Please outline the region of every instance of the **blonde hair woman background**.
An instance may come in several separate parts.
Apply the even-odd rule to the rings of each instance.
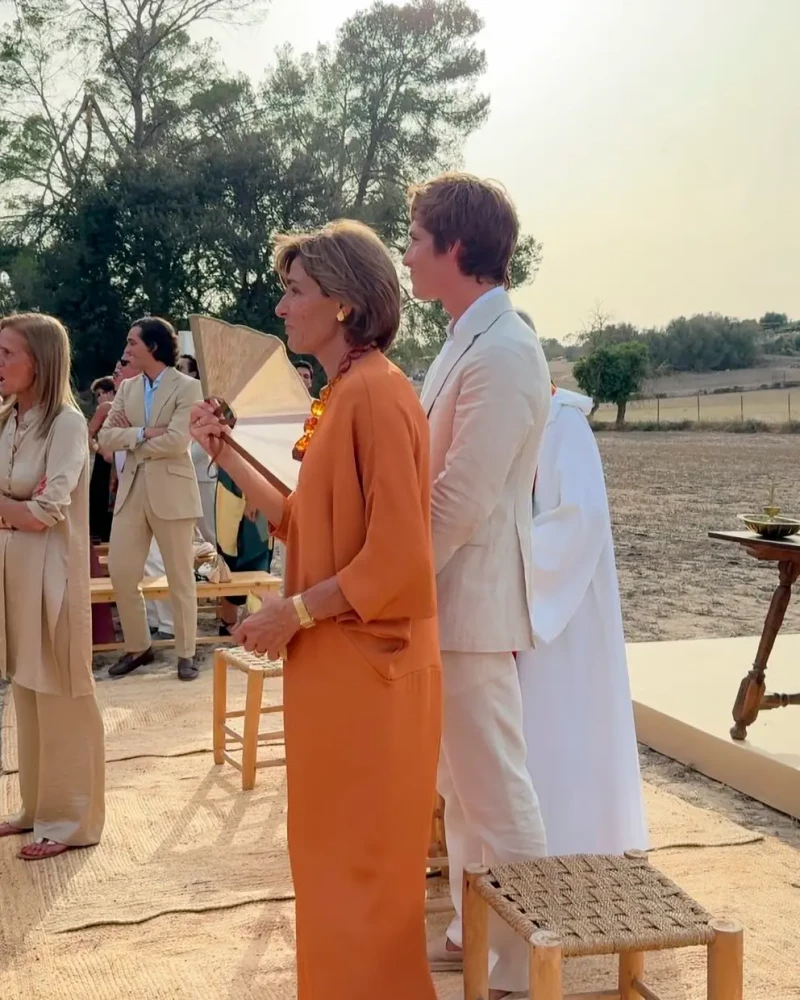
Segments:
[[[34,841],[22,848],[20,858],[38,860],[99,842],[104,823],[104,744],[102,720],[95,698],[92,672],[89,549],[89,452],[85,421],[70,391],[70,347],[67,332],[55,318],[30,313],[0,319],[0,393],[5,401],[0,409],[0,675],[11,679],[17,719],[21,811],[0,827],[0,838],[33,831]]]

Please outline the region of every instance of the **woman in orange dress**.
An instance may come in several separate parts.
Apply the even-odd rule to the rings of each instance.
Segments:
[[[440,729],[440,664],[430,526],[428,426],[409,380],[383,356],[397,334],[401,295],[392,259],[376,236],[360,223],[338,222],[310,235],[282,237],[277,243],[276,268],[286,289],[276,312],[284,320],[289,346],[295,353],[315,355],[330,378],[296,453],[303,456],[298,488],[286,499],[224,443],[225,428],[211,404],[200,404],[193,414],[192,433],[267,518],[286,545],[285,598],[272,597],[233,634],[245,648],[275,657],[288,646],[284,677],[284,712],[288,783],[288,838],[296,896],[298,1000],[435,1000],[427,959],[424,920],[424,874],[434,796]]]

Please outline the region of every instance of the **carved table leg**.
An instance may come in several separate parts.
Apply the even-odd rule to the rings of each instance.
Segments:
[[[753,724],[759,714],[765,694],[765,675],[769,658],[776,638],[784,619],[791,595],[791,589],[800,574],[800,563],[782,560],[779,564],[779,584],[773,595],[764,625],[753,667],[741,683],[733,709],[734,726],[729,730],[734,740],[745,740],[747,733],[747,727]]]

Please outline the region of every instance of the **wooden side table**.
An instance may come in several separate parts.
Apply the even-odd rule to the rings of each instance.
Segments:
[[[747,728],[755,722],[760,711],[800,704],[800,694],[766,693],[765,676],[769,658],[777,635],[782,625],[791,596],[792,587],[800,576],[800,543],[795,535],[779,541],[768,541],[749,531],[711,531],[709,537],[718,540],[737,543],[749,550],[761,560],[777,562],[779,583],[772,597],[766,617],[753,667],[741,682],[733,709],[734,726],[729,730],[733,739],[740,741],[746,738]]]

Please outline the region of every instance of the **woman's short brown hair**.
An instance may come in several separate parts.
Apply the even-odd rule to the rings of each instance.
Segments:
[[[412,188],[409,193],[409,208],[412,221],[416,221],[432,236],[435,250],[442,254],[459,242],[458,266],[465,276],[510,286],[509,264],[518,242],[519,225],[516,209],[501,184],[464,173],[447,173]]]
[[[66,405],[79,410],[71,388],[71,348],[67,330],[59,320],[49,315],[37,313],[12,314],[0,319],[0,330],[11,328],[23,337],[35,368],[34,389],[37,403],[42,407],[43,413],[39,433],[41,437],[46,437],[56,418]],[[4,423],[15,401],[13,396],[0,407],[0,426]]]
[[[305,271],[319,286],[325,296],[339,299],[351,308],[343,325],[348,342],[356,347],[374,344],[383,352],[387,351],[395,339],[400,323],[401,298],[397,270],[388,251],[376,234],[364,224],[350,220],[338,220],[315,232],[277,236],[275,255],[275,269],[285,285],[294,260],[300,260]]]
[[[113,376],[104,376],[94,380],[91,384],[90,390],[93,395],[102,392],[115,392],[115,389]]]

